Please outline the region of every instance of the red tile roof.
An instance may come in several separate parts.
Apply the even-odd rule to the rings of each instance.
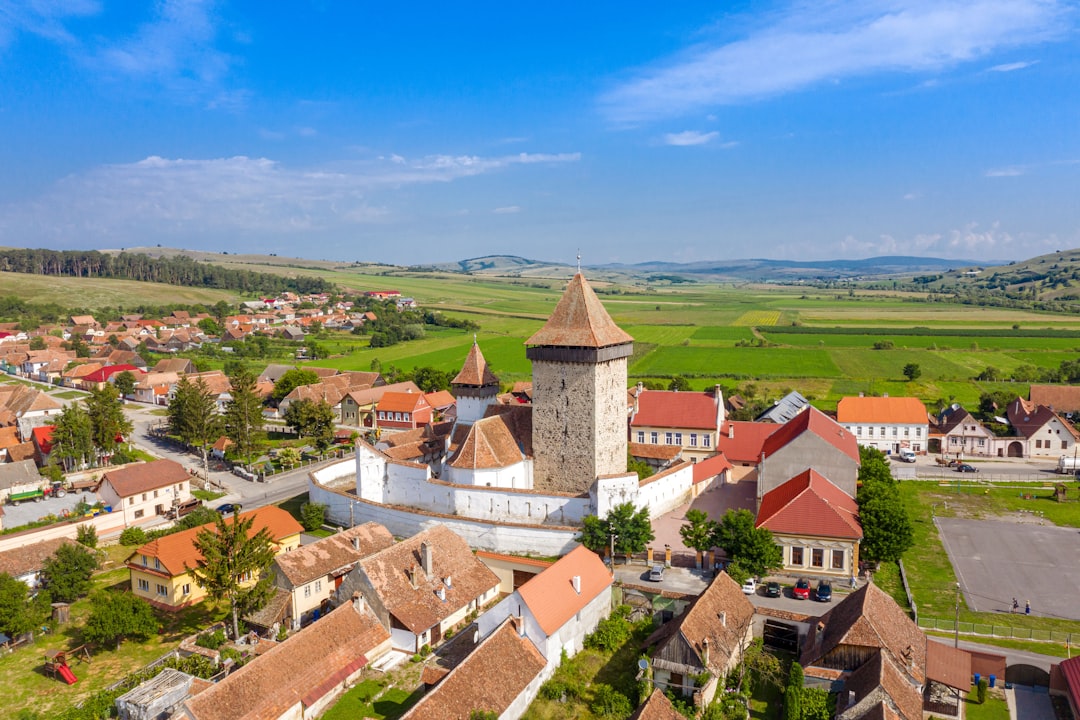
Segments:
[[[630,343],[634,339],[615,324],[583,276],[579,272],[570,281],[551,315],[543,327],[527,340],[525,344],[531,346],[553,346],[599,348]]]
[[[855,436],[829,417],[812,406],[808,407],[785,424],[779,426],[763,443],[762,450],[769,457],[803,433],[808,431],[818,436],[848,456],[858,464],[860,460],[858,446]]]
[[[51,453],[53,445],[53,434],[55,430],[55,425],[38,426],[33,429],[32,434],[33,441],[43,454],[47,455]]]
[[[910,397],[844,397],[839,401],[837,409],[837,421],[841,423],[923,424],[928,424],[928,416],[925,406],[918,398]]]
[[[166,459],[159,459],[151,462],[129,465],[123,468],[106,472],[102,479],[102,483],[108,482],[122,499],[151,490],[190,481],[191,477],[187,470],[177,462]]]
[[[107,382],[112,375],[124,372],[131,372],[137,375],[144,372],[140,369],[128,364],[106,366],[82,377],[85,382],[100,383]]]
[[[722,452],[711,457],[701,460],[693,465],[693,483],[699,483],[703,481],[716,476],[723,472],[732,468],[732,464],[728,460]]]
[[[863,535],[861,527],[857,519],[858,509],[856,501],[813,469],[808,469],[765,494],[762,499],[755,527],[764,527],[772,532],[834,538],[861,539]]]
[[[687,392],[644,390],[638,395],[637,402],[638,409],[631,421],[632,427],[650,427],[683,428],[717,430],[719,425],[719,410],[716,398],[712,395],[702,392]]]
[[[926,675],[928,679],[965,692],[970,688],[972,677],[972,655],[965,650],[952,647],[928,638],[927,642],[926,663]]]
[[[1069,692],[1072,697],[1074,703],[1080,703],[1080,655],[1062,661],[1059,665],[1059,668],[1065,679]]]
[[[731,462],[748,463],[756,464],[760,462],[762,448],[766,439],[779,428],[776,424],[728,420],[723,425],[717,441],[717,449],[723,453]]]
[[[425,393],[424,397],[428,404],[434,408],[447,408],[456,404],[456,400],[450,392],[446,391],[435,391],[437,392]]]
[[[397,412],[404,412],[413,413],[426,408],[430,406],[422,393],[394,392],[384,392],[377,406],[378,411]]]
[[[499,380],[490,369],[475,340],[468,354],[461,370],[450,383],[454,385],[483,386],[490,385],[498,386]]]
[[[521,586],[518,591],[525,603],[529,607],[541,628],[550,636],[560,629],[567,621],[601,593],[610,591],[613,579],[610,571],[595,553],[582,546],[578,547]],[[573,581],[575,577],[579,578],[580,592],[574,590]]]
[[[642,706],[631,716],[628,720],[682,720],[684,716],[678,713],[670,701],[658,687],[652,693]]]

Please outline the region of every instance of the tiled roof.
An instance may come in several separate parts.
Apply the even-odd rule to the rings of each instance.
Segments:
[[[35,455],[35,447],[33,443],[28,441],[8,448],[8,462],[13,463],[25,461],[32,461]]]
[[[1029,400],[1038,405],[1044,405],[1059,413],[1080,411],[1080,386],[1074,385],[1045,385],[1031,384],[1029,392]]]
[[[764,527],[774,533],[780,533],[832,538],[861,539],[864,534],[857,519],[858,507],[855,500],[813,469],[808,469],[763,495],[757,516],[756,527]]]
[[[600,594],[609,591],[613,581],[611,572],[595,553],[583,546],[579,546],[518,588],[518,592],[533,614],[543,631],[550,636],[557,631],[572,617]],[[574,590],[573,581],[575,577],[579,578],[580,592]]]
[[[447,408],[456,404],[456,400],[450,392],[444,390],[429,393],[425,393],[424,397],[428,404],[434,408]]]
[[[839,402],[837,408],[837,421],[841,423],[921,424],[928,424],[928,418],[926,408],[918,398],[912,397],[844,397]]]
[[[1008,405],[1007,416],[1010,424],[1020,436],[1029,437],[1034,435],[1048,423],[1057,418],[1067,431],[1071,433],[1074,439],[1079,437],[1072,424],[1060,418],[1054,411],[1047,407],[1029,402],[1018,397]]]
[[[100,383],[107,382],[113,375],[125,372],[130,372],[138,377],[143,371],[129,364],[114,365],[106,366],[83,377],[85,381],[93,383]]]
[[[638,410],[631,422],[632,427],[654,427],[717,430],[719,425],[719,410],[716,396],[702,392],[688,392],[645,390],[638,394],[637,403]]]
[[[462,368],[450,383],[454,385],[464,385],[480,387],[490,385],[498,386],[499,380],[490,369],[478,345],[475,341],[470,349]]]
[[[17,433],[17,427],[13,426],[0,428],[0,450],[5,450],[19,444],[19,441]],[[37,428],[35,428],[36,433]]]
[[[43,454],[50,454],[53,446],[53,435],[55,431],[55,425],[46,425],[34,428],[32,432],[32,438],[35,445],[40,449]]]
[[[407,392],[422,395],[422,392],[418,386],[411,381],[403,382],[380,386],[376,386],[361,390],[354,390],[347,393],[347,396],[351,398],[357,405],[363,407],[378,403],[386,392]]]
[[[1059,662],[1059,668],[1065,680],[1069,692],[1072,697],[1074,702],[1080,702],[1080,655]]]
[[[857,464],[860,459],[858,446],[855,436],[826,415],[809,405],[805,410],[788,422],[778,427],[762,444],[762,450],[768,458],[804,432],[808,431],[818,436],[848,456]]]
[[[638,458],[672,461],[682,453],[682,447],[677,445],[664,445],[644,443],[633,443],[628,443],[628,451],[631,456]]]
[[[778,427],[772,423],[761,423],[726,420],[717,439],[717,447],[731,462],[748,463],[756,464],[760,462],[762,448],[765,441]]]
[[[374,522],[368,522],[275,557],[275,564],[278,570],[296,587],[339,570],[366,556],[394,545],[393,535],[383,526]]]
[[[437,685],[403,716],[401,720],[468,720],[474,710],[493,712],[500,717],[546,666],[546,661],[529,639],[520,635],[512,619],[507,619]]]
[[[43,568],[45,561],[54,555],[59,548],[64,545],[75,545],[74,541],[67,538],[56,538],[22,546],[18,548],[0,552],[0,572],[15,577],[28,573],[39,571]]]
[[[521,462],[524,456],[508,427],[500,416],[482,418],[471,425],[466,436],[449,462],[452,467],[464,469],[489,469],[505,467]]]
[[[18,417],[22,417],[26,412],[49,410],[58,410],[62,408],[62,404],[37,388],[24,385],[17,384],[5,393],[0,393],[0,405]]]
[[[415,634],[422,633],[499,584],[499,578],[475,557],[464,540],[443,525],[437,525],[391,547],[360,560],[358,566],[364,572],[387,611]],[[432,570],[430,577],[426,576],[421,565],[421,546],[425,542],[431,550]],[[410,582],[409,573],[415,567],[416,587]],[[446,600],[441,600],[436,592],[444,588]],[[448,587],[445,581],[448,576],[452,580]]]
[[[634,342],[633,338],[615,324],[583,276],[579,272],[569,282],[565,291],[545,325],[526,341],[526,345],[600,348]]]
[[[642,706],[630,716],[629,720],[683,720],[683,716],[678,712],[660,689],[656,687]]]
[[[693,465],[693,481],[695,484],[716,476],[725,471],[730,470],[733,466],[722,452],[715,455],[699,461]]]
[[[109,483],[122,499],[141,493],[175,484],[190,481],[191,477],[187,470],[177,462],[165,458],[145,463],[133,464],[117,470],[112,470],[104,474],[102,481]]]
[[[853,693],[855,704],[848,712],[840,713],[839,720],[853,720],[867,716],[863,711],[869,711],[884,704],[884,709],[894,712],[904,720],[922,720],[923,712],[922,694],[919,688],[908,679],[905,673],[887,654],[884,650],[879,650],[845,679],[845,689]]]
[[[956,407],[955,409],[951,408],[941,413],[939,417],[938,431],[942,434],[947,434],[960,425],[972,422],[976,424],[980,424],[976,419],[972,417],[968,411],[961,407]]]
[[[533,453],[532,440],[532,407],[528,405],[490,405],[485,412],[485,418],[499,417],[510,431],[517,446],[521,448],[526,457],[532,457]]]
[[[889,651],[895,662],[902,667],[914,667],[914,679],[921,683],[924,679],[926,660],[926,639],[923,633],[890,596],[871,582],[850,594],[819,619],[819,625],[812,627],[804,645],[801,663],[805,666],[813,664],[840,645],[883,648]]]
[[[207,371],[207,372],[188,374],[188,379],[192,382],[197,383],[200,378],[205,384],[210,394],[216,397],[228,392],[231,390],[231,383],[227,375],[222,371]]]
[[[660,658],[673,643],[685,642],[697,658],[700,666],[719,676],[726,672],[728,663],[742,651],[742,643],[754,613],[754,607],[742,592],[740,585],[728,576],[726,572],[721,572],[684,612],[680,617],[663,625],[646,641],[646,645],[658,644],[653,658]],[[701,663],[707,639],[710,656],[707,665]]]
[[[952,647],[928,638],[926,652],[926,675],[928,679],[965,692],[970,688],[972,676],[972,656],[965,650]]]
[[[153,371],[158,373],[167,372],[180,374],[186,372],[192,365],[191,360],[184,358],[168,358],[160,361],[154,366]]]
[[[385,643],[390,637],[369,608],[358,611],[352,603],[346,603],[246,665],[207,690],[184,702],[193,720],[258,720],[281,717],[299,702],[306,707],[312,705],[369,662],[368,655]]]
[[[378,411],[397,412],[406,412],[413,413],[430,407],[422,393],[392,392],[388,392],[383,394],[377,405]]]
[[[136,549],[126,562],[142,567],[141,562],[136,562],[139,555],[158,559],[164,570],[174,577],[183,574],[189,568],[195,567],[202,556],[195,547],[194,541],[198,533],[203,530],[212,530],[216,527],[215,523],[208,523],[200,526],[161,537],[151,541]],[[275,506],[268,506],[240,514],[241,518],[246,519],[253,516],[254,520],[249,534],[254,535],[265,527],[274,541],[278,542],[286,537],[301,533],[304,529],[287,511]]]

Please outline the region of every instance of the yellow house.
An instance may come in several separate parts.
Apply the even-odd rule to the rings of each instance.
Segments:
[[[201,556],[194,544],[195,537],[202,529],[213,529],[213,523],[157,538],[139,548],[125,561],[130,573],[131,591],[160,609],[177,610],[202,601],[206,594],[196,583],[188,568],[196,566]],[[252,535],[266,528],[274,542],[276,553],[280,555],[300,547],[301,525],[287,512],[274,505],[240,514],[241,519],[254,518],[251,530]]]

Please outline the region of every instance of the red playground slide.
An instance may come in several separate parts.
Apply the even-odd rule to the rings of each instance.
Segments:
[[[77,678],[66,664],[60,664],[56,667],[58,672],[68,685],[72,685],[77,682]]]

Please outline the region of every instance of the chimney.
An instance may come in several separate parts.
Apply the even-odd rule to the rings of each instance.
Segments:
[[[411,565],[407,571],[407,575],[408,575],[411,586],[415,589],[417,588],[417,569],[416,565]]]
[[[851,690],[847,690],[847,706],[849,708],[855,704],[855,692]]]
[[[359,551],[360,549],[360,542],[359,537],[353,536],[351,539],[352,547],[353,545],[354,550]]]
[[[431,546],[426,542],[422,542],[420,547],[421,565],[427,577],[431,577],[433,571],[432,554]]]
[[[452,586],[452,579],[450,575],[449,575],[445,577],[444,582],[447,588],[453,587]]]
[[[714,388],[715,400],[717,408],[716,423],[718,429],[722,427],[726,419],[726,410],[723,398],[723,393],[720,385],[715,385]]]
[[[366,606],[366,603],[362,594],[358,592],[354,592],[352,596],[352,602],[355,610],[359,613],[363,613]]]
[[[864,392],[860,391],[857,396],[861,398],[864,397]]]
[[[726,611],[721,611],[719,614],[720,623],[722,627],[726,627]]]
[[[705,667],[708,668],[709,662],[709,641],[707,637],[702,640],[702,662]]]
[[[733,423],[729,422],[728,425],[728,432],[727,434],[729,439],[733,439],[734,437],[734,427]]]
[[[571,582],[574,590],[579,596],[581,593],[581,577],[578,575],[576,575],[571,578]]]
[[[436,592],[437,595],[441,601],[446,602],[446,589],[443,587],[439,587]]]
[[[888,392],[884,392],[882,395],[883,398],[888,398],[889,396]]]

